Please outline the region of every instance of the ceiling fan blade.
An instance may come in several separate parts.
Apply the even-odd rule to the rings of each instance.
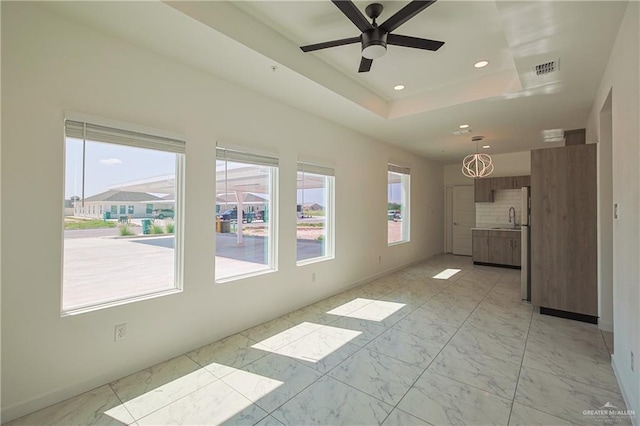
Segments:
[[[373,26],[351,0],[333,0],[332,1],[342,12],[346,17],[350,20],[359,28],[362,33],[373,28]]]
[[[432,51],[436,51],[446,43],[439,41],[419,38],[401,35],[389,34],[387,37],[387,45],[393,45],[414,48]]]
[[[369,72],[371,68],[373,60],[362,57],[358,72],[360,73],[365,72]]]
[[[303,46],[300,47],[303,52],[307,52],[314,51],[322,49],[334,47],[356,43],[361,42],[360,37],[353,37],[351,38],[341,39],[315,44]]]
[[[408,4],[380,25],[379,28],[387,32],[392,32],[403,24],[426,8],[433,4],[437,0],[414,0]]]

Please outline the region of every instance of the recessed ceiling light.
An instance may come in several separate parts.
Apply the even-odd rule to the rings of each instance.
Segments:
[[[399,84],[393,87],[393,89],[397,91],[401,91],[401,90],[405,89],[405,85]]]
[[[481,60],[483,61],[476,62],[474,65],[475,68],[482,68],[488,65],[490,63],[486,60]]]
[[[461,129],[465,129],[470,127],[470,125],[468,124],[463,124],[459,125],[460,130]]]
[[[487,149],[490,148],[490,145],[483,145],[482,147],[483,149]]]

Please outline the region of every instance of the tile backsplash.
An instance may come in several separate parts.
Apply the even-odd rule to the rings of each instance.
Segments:
[[[476,227],[489,227],[498,225],[513,226],[513,223],[509,223],[509,208],[514,207],[516,214],[516,223],[521,225],[521,199],[522,189],[494,190],[494,203],[476,203]]]

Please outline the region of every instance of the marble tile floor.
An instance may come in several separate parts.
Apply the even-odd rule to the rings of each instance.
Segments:
[[[225,424],[252,425],[498,425],[631,424],[629,417],[605,418],[582,414],[586,410],[595,410],[609,404],[626,410],[610,364],[611,337],[592,325],[542,315],[519,301],[519,270],[474,266],[468,257],[442,255],[316,303],[8,423],[12,425],[91,425],[114,424],[153,425],[202,425]]]

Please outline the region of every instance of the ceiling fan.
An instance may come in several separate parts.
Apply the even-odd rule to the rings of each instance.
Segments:
[[[390,34],[396,29],[426,8],[433,4],[437,0],[413,0],[379,26],[376,21],[382,12],[384,6],[376,2],[365,7],[365,12],[372,20],[371,24],[351,0],[331,0],[341,11],[345,16],[355,24],[362,33],[360,36],[303,46],[301,48],[302,52],[307,52],[361,42],[362,48],[362,57],[358,72],[368,72],[371,68],[373,60],[381,57],[386,53],[387,45],[393,45],[435,51],[444,45],[444,42],[407,36]]]

